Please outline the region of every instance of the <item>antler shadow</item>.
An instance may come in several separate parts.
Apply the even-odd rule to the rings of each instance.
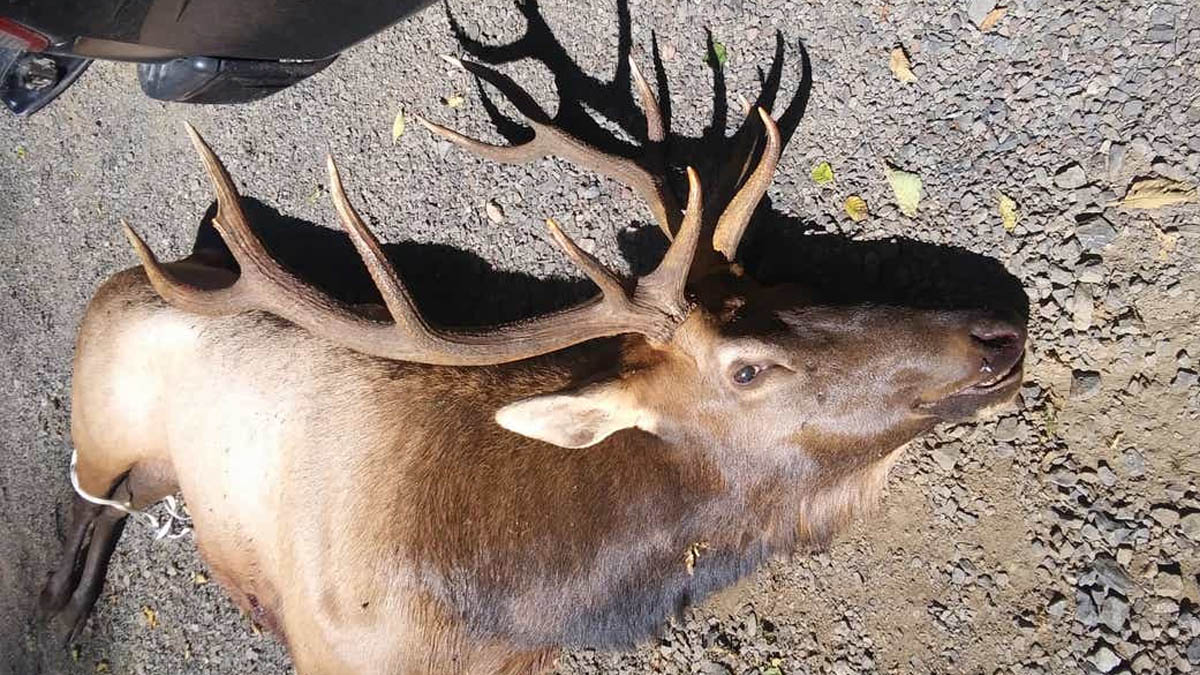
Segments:
[[[801,282],[813,289],[825,302],[894,304],[924,308],[956,309],[985,308],[1027,318],[1029,301],[1020,284],[997,260],[952,246],[930,244],[906,238],[858,241],[839,235],[817,233],[805,220],[774,210],[769,193],[760,203],[739,253],[746,270],[762,282]],[[538,61],[550,71],[559,96],[558,111],[550,122],[604,151],[636,160],[636,150],[599,125],[590,111],[598,111],[630,137],[642,139],[647,122],[635,96],[629,61],[633,45],[628,1],[617,0],[618,49],[615,56],[617,67],[612,81],[605,82],[584,71],[559,41],[540,12],[537,0],[517,0],[516,6],[527,24],[520,38],[503,45],[487,44],[466,33],[447,1],[442,6],[465,54],[492,67],[525,59]],[[659,102],[669,135],[663,142],[670,182],[678,195],[683,166],[695,166],[707,177],[705,191],[710,203],[723,203],[734,193],[747,167],[754,166],[762,148],[761,127],[756,125],[752,111],[760,106],[774,113],[785,148],[804,117],[812,90],[811,63],[803,43],[798,43],[802,77],[780,113],[777,109],[781,90],[786,43],[782,32],[776,32],[774,54],[768,70],[758,69],[760,91],[739,128],[727,137],[729,111],[724,70],[717,57],[712,33],[706,31],[707,61],[713,80],[713,116],[698,138],[670,133],[671,96],[656,34],[652,33],[650,54]],[[618,242],[634,273],[644,274],[661,256],[667,242],[655,227],[623,231]],[[494,126],[510,143],[528,141],[528,130],[501,114],[477,76],[478,90]]]

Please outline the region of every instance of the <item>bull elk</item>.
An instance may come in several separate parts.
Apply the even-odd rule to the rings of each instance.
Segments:
[[[190,125],[187,130],[214,185],[219,209],[213,222],[237,262],[237,272],[196,256],[165,265],[128,226],[125,230],[142,264],[109,278],[92,298],[80,329],[74,366],[71,422],[78,487],[60,566],[50,575],[41,600],[70,634],[86,622],[126,516],[179,491],[193,514],[197,545],[216,578],[254,619],[284,640],[300,673],[528,673],[548,668],[561,646],[619,647],[645,638],[686,605],[754,570],[771,556],[825,543],[837,527],[874,500],[904,444],[942,420],[961,419],[1011,398],[1021,382],[1024,325],[986,312],[820,305],[797,285],[761,286],[735,263],[739,241],[777,166],[781,137],[769,113],[757,109],[766,137],[757,165],[745,168],[737,192],[723,207],[703,204],[701,178],[689,168],[686,204],[681,210],[661,170],[592,148],[543,119],[529,119],[535,135],[526,144],[493,146],[422,120],[435,133],[485,157],[511,163],[556,154],[624,183],[645,199],[671,244],[654,272],[632,281],[619,278],[551,222],[552,237],[602,292],[591,300],[554,313],[493,327],[456,331],[429,324],[347,197],[332,158],[327,167],[336,212],[383,298],[382,308],[345,305],[283,268],[255,236],[224,166]],[[656,98],[635,67],[634,76],[652,142],[666,137]]]

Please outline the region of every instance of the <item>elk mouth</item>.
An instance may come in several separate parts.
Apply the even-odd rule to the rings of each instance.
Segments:
[[[980,410],[1009,400],[1016,392],[1023,378],[1024,355],[1023,350],[1005,365],[992,370],[986,378],[964,387],[940,399],[919,404],[918,409],[922,412],[947,420],[963,419],[970,417]]]

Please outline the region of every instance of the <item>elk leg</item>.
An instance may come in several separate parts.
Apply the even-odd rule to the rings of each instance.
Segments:
[[[102,507],[93,504],[75,494],[68,522],[67,536],[64,542],[59,565],[51,575],[42,591],[39,602],[43,611],[56,612],[66,605],[78,581],[82,555],[91,528]]]
[[[47,585],[47,593],[66,595],[70,593],[70,597],[57,613],[56,619],[63,644],[69,644],[81,631],[103,587],[109,561],[124,528],[127,514],[110,507],[97,506],[91,517],[91,536],[86,546],[86,555],[79,577],[74,576],[79,551],[73,551],[69,557],[65,556],[56,577],[60,574],[66,579],[61,588],[52,586],[57,581],[54,576]],[[178,488],[172,471],[157,463],[137,464],[113,489],[109,498],[118,501],[131,503],[135,509],[140,509],[161,499]],[[87,528],[86,524],[80,527],[72,525],[71,539]],[[69,582],[73,577],[75,581],[74,589]],[[64,569],[71,570],[62,575]]]
[[[78,637],[102,589],[109,561],[124,527],[127,514],[105,507],[103,512],[95,519],[91,540],[87,548],[87,554],[78,583],[68,603],[57,615],[57,619],[61,643],[65,646]]]

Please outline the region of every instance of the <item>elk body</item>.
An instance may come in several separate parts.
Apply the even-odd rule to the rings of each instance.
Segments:
[[[129,230],[143,265],[111,277],[92,299],[79,334],[74,374],[72,429],[80,490],[137,510],[181,490],[192,513],[198,547],[217,578],[251,616],[285,640],[299,673],[440,673],[539,672],[564,645],[624,646],[649,636],[666,618],[780,553],[821,544],[861,506],[872,502],[902,445],[943,419],[959,419],[1011,397],[1020,383],[1025,328],[985,313],[813,305],[802,288],[760,286],[733,265],[740,237],[769,181],[779,154],[779,135],[769,115],[759,110],[766,134],[761,159],[723,210],[702,203],[700,177],[690,169],[686,209],[679,209],[663,178],[630,161],[603,155],[532,115],[535,139],[518,147],[487,146],[430,123],[429,128],[480,154],[511,162],[556,153],[623,181],[645,198],[672,243],[656,271],[632,284],[614,276],[552,224],[554,238],[603,291],[596,299],[554,314],[493,328],[455,332],[428,325],[347,198],[331,159],[330,187],[341,219],[380,291],[387,311],[347,308],[281,268],[254,237],[225,168],[199,137],[190,133],[218,192],[217,226],[239,265],[236,273],[197,256],[165,265]],[[61,564],[48,581],[42,600],[70,631],[81,627],[95,599],[127,511],[77,498]],[[634,68],[652,140],[665,138],[655,98]]]

